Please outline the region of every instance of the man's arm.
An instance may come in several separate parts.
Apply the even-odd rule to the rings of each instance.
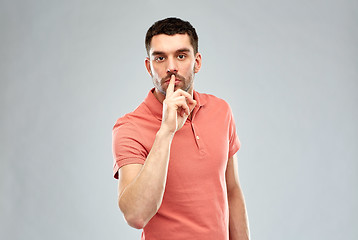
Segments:
[[[146,160],[144,165],[138,164],[130,164],[120,168],[119,191],[118,204],[128,224],[133,227],[139,229],[144,227],[157,211],[161,204],[165,188],[168,164],[169,160],[170,148],[172,136],[166,133],[162,133],[159,131],[156,136],[153,146]]]
[[[166,94],[166,98],[163,103],[163,114],[161,127],[157,133],[152,147],[143,166],[139,164],[131,164],[124,166],[120,169],[119,190],[118,204],[126,220],[130,226],[138,229],[143,228],[156,213],[161,205],[166,183],[167,174],[170,152],[171,143],[176,131],[182,127],[196,104],[191,95],[181,90],[174,91],[175,76],[172,75]]]
[[[239,182],[238,170],[238,166],[236,154],[229,158],[226,171],[226,179],[228,199],[229,209],[229,240],[246,240],[250,239],[249,225],[248,220],[244,198]]]

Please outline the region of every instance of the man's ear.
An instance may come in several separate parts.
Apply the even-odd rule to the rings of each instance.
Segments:
[[[195,59],[194,72],[197,73],[198,73],[201,67],[202,62],[202,58],[200,53],[198,52],[197,54],[196,52]]]
[[[147,56],[145,59],[145,66],[147,70],[147,71],[152,78],[152,74],[150,64],[150,60]]]

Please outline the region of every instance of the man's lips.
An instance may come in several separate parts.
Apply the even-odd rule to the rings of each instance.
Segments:
[[[176,78],[175,80],[175,84],[177,84],[181,82],[181,80]],[[170,83],[170,79],[168,80],[167,80],[163,83],[168,84]]]

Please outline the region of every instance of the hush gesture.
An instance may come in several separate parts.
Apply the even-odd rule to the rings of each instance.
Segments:
[[[175,90],[175,76],[176,75],[172,74],[170,80],[168,87],[166,91],[166,97],[163,103],[163,115],[162,126],[169,132],[173,134],[181,128],[184,124],[186,120],[190,115],[192,111],[195,107],[197,103],[190,94],[180,89]]]

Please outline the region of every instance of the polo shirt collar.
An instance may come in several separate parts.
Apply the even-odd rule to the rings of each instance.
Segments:
[[[162,114],[163,104],[154,96],[153,91],[154,93],[154,88],[152,88],[149,92],[147,96],[144,101],[144,104],[148,107],[151,112],[157,119],[161,120],[162,118]],[[198,101],[197,102],[197,104],[193,111],[198,111],[201,107],[205,105],[206,102],[205,99],[201,98],[200,94],[198,92],[194,91],[193,92],[194,100]]]

